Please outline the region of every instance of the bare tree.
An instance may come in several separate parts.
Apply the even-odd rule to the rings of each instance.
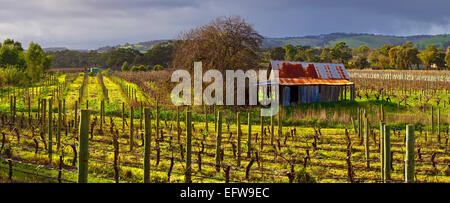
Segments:
[[[258,61],[258,57],[257,53],[262,42],[263,37],[256,32],[251,25],[247,24],[240,16],[226,17],[218,18],[206,25],[202,26],[181,34],[177,46],[171,66],[171,68],[192,70],[194,61],[203,61],[203,72],[212,69],[216,69],[222,72],[227,69],[240,69],[244,70],[257,67]]]
[[[171,66],[172,69],[185,69],[193,73],[193,65],[195,61],[202,61],[203,72],[212,69],[219,70],[225,77],[225,70],[234,70],[239,69],[241,70],[256,69],[258,65],[259,57],[258,53],[263,37],[256,32],[251,25],[246,23],[240,16],[233,16],[231,17],[224,17],[218,18],[205,25],[181,34],[180,38],[177,42],[176,48]],[[246,94],[248,94],[248,85],[246,85]],[[227,97],[224,91],[225,98]],[[245,82],[248,84],[248,80]],[[209,84],[205,84],[204,87]],[[235,89],[236,92],[236,84]]]

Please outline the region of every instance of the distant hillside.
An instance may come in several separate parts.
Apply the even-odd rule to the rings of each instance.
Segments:
[[[332,33],[330,34],[326,34],[311,36],[297,37],[275,38],[268,38],[264,39],[263,43],[263,47],[272,47],[283,46],[287,44],[307,46],[316,47],[323,47],[332,46],[338,42],[344,41],[349,47],[354,48],[358,47],[362,45],[367,45],[371,48],[379,48],[385,44],[396,45],[402,44],[408,41],[413,42],[417,48],[422,49],[429,45],[435,45],[438,47],[445,48],[450,45],[450,34],[442,35],[426,35],[404,36],[390,36],[386,35],[364,34],[342,33]]]
[[[132,48],[141,52],[145,52],[154,46],[160,43],[167,41],[168,40],[151,40],[153,41],[148,41],[142,42],[135,44],[127,44],[121,47],[128,48]]]
[[[61,51],[68,50],[68,48],[64,47],[49,47],[47,48],[42,49],[44,50],[42,51],[47,52],[52,51],[50,52]]]
[[[434,35],[395,36],[368,34],[346,33],[332,33],[330,34],[312,35],[308,36],[298,37],[270,38],[264,38],[262,45],[264,47],[277,47],[291,44],[295,46],[326,47],[333,46],[337,43],[343,41],[351,48],[356,48],[362,45],[367,45],[371,48],[379,48],[385,44],[394,45],[399,45],[409,41],[413,42],[416,47],[420,49],[424,49],[429,45],[435,45],[438,47],[446,49],[450,44],[450,34]],[[162,42],[169,41],[167,40],[153,40],[149,41],[141,42],[133,44],[127,43],[123,45],[107,46],[96,49],[96,51],[102,52],[121,47],[134,49],[144,53],[154,46]],[[52,47],[48,48],[45,48],[44,51],[55,51],[68,50],[64,47]],[[86,50],[78,50],[81,51],[88,51]]]
[[[420,49],[424,49],[429,45],[435,45],[438,47],[446,49],[449,45],[450,47],[450,35],[438,35],[430,38],[421,40],[415,43],[416,47]]]
[[[127,43],[123,45],[109,46],[102,47],[97,49],[97,51],[102,52],[107,51],[114,48],[120,48],[118,47],[125,48],[131,48],[141,52],[142,53],[144,53],[151,48],[156,45],[162,42],[169,41],[167,40],[152,40],[150,41],[140,42],[136,44],[131,44]]]
[[[73,50],[81,52],[88,52],[91,50],[85,49],[69,49],[65,47],[50,47],[46,48],[43,48],[43,51],[46,52],[53,52],[62,51],[69,50]]]
[[[329,34],[326,34],[298,37],[272,38],[264,38],[262,45],[264,47],[274,47],[283,46],[288,44],[315,47],[324,47],[333,46],[337,43],[343,41],[351,48],[356,48],[362,45],[367,45],[371,48],[378,48],[386,44],[393,45],[399,45],[409,41],[413,42],[416,47],[420,49],[424,49],[429,45],[435,45],[438,47],[446,49],[450,44],[450,34],[440,35],[425,35],[403,36],[395,36],[383,35],[367,34],[345,33],[333,33]],[[151,41],[142,42],[135,44],[126,44],[108,48],[126,47],[135,49],[141,52],[145,52],[153,46],[166,40],[153,40]]]

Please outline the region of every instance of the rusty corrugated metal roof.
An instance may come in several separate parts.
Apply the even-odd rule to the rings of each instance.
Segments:
[[[282,85],[348,85],[353,84],[353,83],[347,80],[329,79],[318,79],[298,78],[279,78],[279,83]]]
[[[323,63],[302,62],[288,61],[271,61],[272,69],[279,70],[279,77],[274,79],[271,73],[271,81],[278,81],[282,85],[310,85],[314,84],[335,85],[343,85],[354,84],[349,81],[349,76],[343,64]]]

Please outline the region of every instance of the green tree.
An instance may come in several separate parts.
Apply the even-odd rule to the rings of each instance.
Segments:
[[[20,42],[16,41],[15,41],[12,39],[8,39],[10,38],[6,39],[5,39],[3,43],[3,46],[8,46],[8,45],[12,46],[18,50],[20,51],[24,51],[22,47],[22,44]]]
[[[128,70],[132,72],[137,72],[138,70],[138,66],[134,65]]]
[[[435,46],[433,45],[428,45],[426,49],[422,51],[417,55],[422,62],[425,68],[425,69],[429,69],[431,67],[431,63],[434,61],[438,54],[438,52]]]
[[[357,49],[355,50],[355,54],[352,59],[352,62],[356,67],[361,69],[369,66],[368,57],[371,51],[371,49],[366,45],[362,45]]]
[[[146,71],[146,67],[143,65],[139,65],[137,69],[139,70],[137,71]]]
[[[389,51],[390,64],[395,68],[398,69],[406,69],[411,68],[412,65],[416,65],[420,63],[420,59],[416,56],[419,54],[418,49],[413,46],[412,42],[406,42],[404,45],[392,47]]]
[[[158,71],[158,70],[162,70],[165,68],[161,65],[157,64],[158,65],[153,66],[153,70]]]
[[[364,58],[367,58],[369,54],[371,51],[371,49],[366,45],[362,45],[358,48],[357,52],[357,56],[358,55]]]
[[[0,46],[0,67],[5,67],[8,65],[14,66],[23,71],[26,67],[25,57],[24,54],[23,49],[20,42],[15,42],[14,40],[10,39],[5,39],[2,46]]]
[[[369,66],[369,62],[368,62],[367,58],[361,55],[359,55],[355,56],[352,60],[352,63],[358,68],[362,69],[367,67]]]
[[[173,54],[175,50],[175,43],[172,41],[167,41],[158,44],[154,46],[145,53],[143,58],[147,61],[143,62],[151,65],[162,64],[166,66],[171,62],[173,58]]]
[[[450,68],[450,46],[448,47],[447,48],[447,49],[445,57],[445,62],[447,67]]]
[[[331,63],[332,61],[331,49],[327,47],[325,47],[324,49],[323,47],[320,57],[322,62],[326,62]]]
[[[331,50],[330,54],[331,54],[333,60],[339,61],[341,63],[345,63],[350,59],[352,58],[351,50],[349,48],[346,44],[345,42],[339,42],[335,44],[335,45]]]
[[[298,61],[304,61],[308,60],[305,49],[303,46],[297,46],[296,49],[296,54],[293,60]]]
[[[38,80],[40,78],[41,74],[44,70],[48,64],[48,59],[46,55],[44,53],[41,47],[37,44],[33,42],[30,42],[29,47],[26,53],[26,62],[27,66],[26,71],[27,75],[34,81]]]
[[[19,57],[20,53],[18,49],[17,50],[14,46],[8,45],[3,45],[0,49],[0,66],[4,67],[7,65],[17,65],[19,62]]]
[[[384,69],[390,67],[390,65],[389,50],[393,47],[390,45],[383,45],[381,48],[377,49],[371,54],[369,56],[369,61],[372,65],[376,67],[380,67]]]
[[[287,46],[286,44],[283,48],[285,51],[285,60],[290,61],[296,60],[295,59],[296,54],[297,56],[297,50],[293,45],[289,44]]]
[[[48,70],[51,69],[52,62],[53,58],[53,56],[48,56],[44,54],[44,58],[42,59],[43,61],[43,66],[44,70]]]
[[[284,60],[286,52],[284,51],[286,50],[281,47],[274,47],[276,48],[272,48],[269,52],[269,56],[271,60]]]
[[[129,65],[127,61],[123,62],[123,63],[121,67],[121,71],[123,72],[131,70],[130,69]]]
[[[306,49],[305,52],[304,51],[307,61],[312,62],[320,62],[321,59],[320,58],[317,54],[316,51],[318,50],[312,48]]]
[[[138,65],[133,65],[130,69],[131,72],[145,71],[145,66],[143,65],[136,66]]]
[[[429,45],[426,49],[422,51],[417,55],[422,62],[426,70],[430,69],[430,68],[433,63],[435,64],[442,65],[442,57],[439,50],[433,45]]]
[[[106,65],[112,67],[118,67],[124,63],[126,61],[128,61],[133,62],[137,56],[143,55],[138,51],[130,48],[118,48],[116,49],[111,51],[109,55],[107,60]]]

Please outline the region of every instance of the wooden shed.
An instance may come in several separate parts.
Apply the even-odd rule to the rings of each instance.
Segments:
[[[349,92],[349,100],[355,100],[355,87],[353,82],[351,82],[348,74],[343,64],[323,63],[284,61],[271,61],[271,71],[269,79],[270,83],[278,83],[279,85],[280,104],[284,106],[294,105],[302,103],[325,102],[335,102],[347,99],[347,92]],[[278,70],[278,77],[275,76],[273,70]]]

